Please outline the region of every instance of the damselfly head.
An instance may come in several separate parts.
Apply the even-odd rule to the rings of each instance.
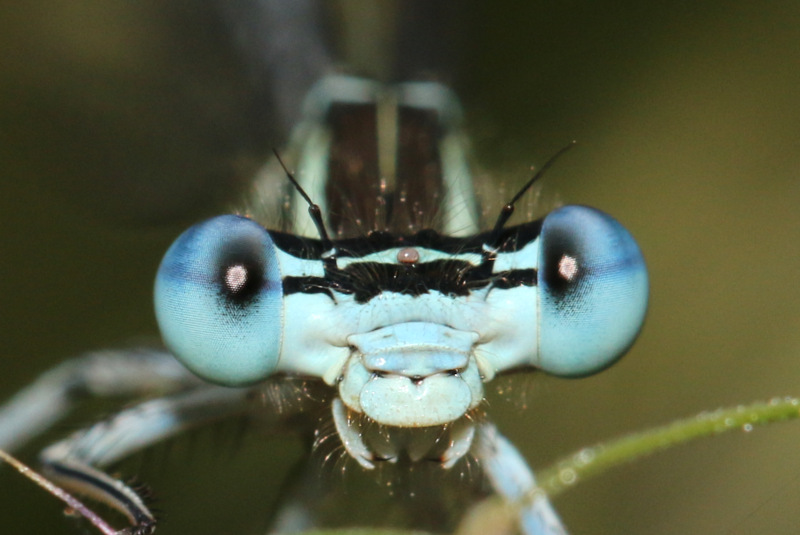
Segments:
[[[565,206],[539,220],[507,228],[515,204],[572,143],[557,153],[505,204],[490,232],[460,235],[445,228],[406,233],[401,230],[372,232],[345,239],[331,239],[327,225],[342,193],[319,177],[352,179],[323,155],[323,163],[306,161],[301,183],[277,156],[307,213],[302,220],[313,225],[317,238],[272,231],[243,216],[221,216],[195,226],[178,239],[164,258],[156,281],[156,311],[166,343],[187,366],[205,379],[227,385],[256,384],[277,373],[316,377],[338,390],[339,404],[380,424],[402,428],[432,427],[454,422],[482,404],[485,383],[504,371],[533,368],[568,377],[587,375],[611,365],[627,350],[643,324],[649,285],[642,255],[630,234],[610,216],[589,207]],[[459,231],[476,227],[463,187],[470,182],[466,168],[452,163],[466,161],[453,147],[442,102],[431,96],[450,96],[440,85],[420,88],[403,87],[394,97],[395,126],[426,124],[427,132],[439,132],[428,140],[428,152],[443,156],[435,188],[450,204],[443,208]],[[364,127],[372,122],[386,95],[362,80],[346,87],[360,89],[356,100],[335,99],[322,106],[312,129],[323,137],[301,151],[312,155],[323,145],[330,151],[356,150],[353,130],[342,114],[349,109]],[[393,151],[399,159],[393,172],[405,188],[417,183],[402,168],[402,158],[412,157],[407,146]],[[393,141],[402,145],[405,136],[397,134]],[[414,191],[421,203],[426,194]]]

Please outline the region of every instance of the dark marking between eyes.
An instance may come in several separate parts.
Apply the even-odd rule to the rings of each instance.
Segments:
[[[459,260],[439,260],[426,263],[410,265],[367,262],[352,263],[329,278],[319,277],[287,277],[283,279],[284,295],[296,293],[325,293],[332,297],[334,292],[353,295],[357,303],[365,303],[384,292],[391,292],[414,296],[418,296],[432,292],[437,292],[450,297],[468,296],[472,291],[489,286],[500,289],[507,289],[519,286],[537,286],[537,273],[535,269],[512,270],[486,275],[481,267]]]

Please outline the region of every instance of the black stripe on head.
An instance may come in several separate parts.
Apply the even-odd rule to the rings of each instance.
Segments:
[[[302,277],[287,276],[283,280],[284,294],[303,293],[324,293],[333,298],[333,293],[352,294],[357,302],[364,303],[385,291],[415,296],[435,291],[450,297],[466,296],[473,290],[488,287],[505,289],[521,286],[535,286],[537,282],[537,271],[531,268],[492,273],[493,263],[485,262],[476,265],[460,259],[440,260],[410,264],[361,261],[350,262],[346,267],[330,271],[323,277],[306,276]],[[389,233],[375,232],[366,237],[358,239],[336,240],[337,257],[357,258],[394,248],[407,247],[435,250],[447,254],[482,254],[489,232],[465,238],[448,237],[431,230],[425,230],[410,236],[396,236]],[[324,251],[319,240],[297,237],[292,235],[270,232],[275,244],[284,251],[297,257],[312,260],[320,260]],[[541,228],[541,220],[503,230],[498,253],[514,253],[538,238]]]
[[[482,254],[484,245],[490,236],[489,232],[461,238],[446,236],[432,230],[424,230],[412,235],[401,236],[385,232],[373,232],[364,237],[358,238],[334,240],[333,245],[337,251],[337,258],[357,258],[394,248],[415,247],[433,250],[448,254]],[[319,239],[301,237],[286,233],[270,231],[270,235],[277,247],[283,251],[298,258],[319,261],[327,250]],[[542,219],[521,225],[503,229],[497,252],[502,253],[515,252],[525,247],[539,236],[542,224]]]
[[[355,262],[327,277],[286,277],[283,281],[284,294],[288,295],[295,293],[326,293],[333,299],[333,292],[353,295],[356,302],[364,303],[384,292],[390,292],[413,296],[418,296],[432,292],[437,292],[450,297],[466,296],[472,291],[489,286],[500,289],[505,289],[521,286],[535,286],[537,282],[537,273],[535,269],[512,270],[486,275],[483,265],[476,266],[462,260],[438,260],[412,265],[370,262]]]

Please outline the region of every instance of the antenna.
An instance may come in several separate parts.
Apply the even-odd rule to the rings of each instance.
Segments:
[[[562,148],[543,165],[518,192],[510,201],[503,206],[489,237],[484,247],[486,254],[490,255],[495,252],[499,244],[501,233],[503,228],[513,214],[515,209],[515,204],[531,187],[536,181],[540,179],[547,170],[566,152],[575,146],[578,143],[574,140]]]
[[[273,148],[273,152],[279,163],[283,169],[287,177],[297,191],[303,198],[309,206],[308,211],[311,218],[320,236],[324,252],[322,257],[326,264],[331,263],[336,267],[336,250],[326,230],[319,205],[314,203],[297,181],[292,173],[290,172],[280,156],[277,150]]]

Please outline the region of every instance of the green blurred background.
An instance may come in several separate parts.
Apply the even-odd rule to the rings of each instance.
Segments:
[[[558,202],[591,204],[613,214],[633,232],[647,257],[652,283],[651,309],[640,342],[617,366],[595,377],[574,381],[539,378],[514,382],[510,394],[492,396],[491,415],[536,468],[585,445],[712,408],[800,393],[800,5],[796,2],[469,2],[455,4],[466,30],[457,36],[460,62],[453,83],[464,102],[482,177],[510,188],[572,138],[581,144],[547,173],[536,210],[539,215]],[[129,345],[157,334],[150,301],[153,274],[170,241],[190,222],[225,210],[244,194],[244,178],[285,133],[279,125],[255,124],[248,74],[209,20],[207,4],[184,2],[9,2],[0,9],[0,247],[0,396],[6,397],[53,364],[89,349]],[[582,485],[555,503],[573,534],[795,534],[800,523],[800,423],[790,423],[707,440],[648,458]],[[158,533],[259,533],[291,462],[300,456],[298,441],[249,437],[236,449],[203,436],[124,467],[155,487],[167,519]],[[79,533],[54,500],[8,469],[0,469],[0,524],[2,533]],[[58,430],[50,439],[91,418],[85,414]],[[27,460],[36,459],[34,446],[20,453]]]

